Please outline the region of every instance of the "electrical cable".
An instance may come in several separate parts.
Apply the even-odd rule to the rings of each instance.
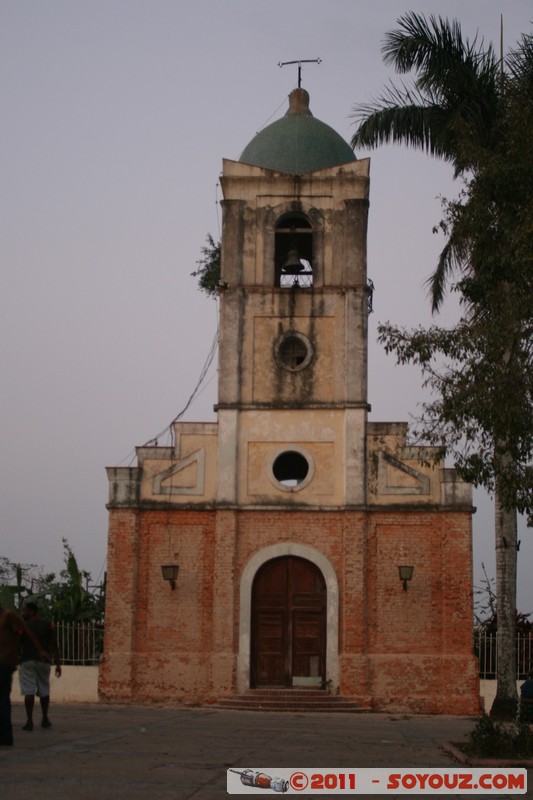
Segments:
[[[194,389],[182,410],[176,415],[169,425],[164,428],[160,433],[151,439],[144,443],[143,447],[147,447],[155,444],[156,446],[160,438],[170,430],[171,442],[173,446],[173,425],[181,419],[196,398],[200,393],[204,380],[217,352],[219,333],[218,327],[216,332],[206,359]]]
[[[259,128],[256,132],[255,135],[259,134],[268,124],[270,121],[287,102],[287,96],[285,95],[282,101],[269,117]],[[240,153],[239,156],[236,160],[240,157]]]
[[[286,103],[287,101],[287,96],[285,95],[282,101],[269,117],[259,128],[256,132],[256,135],[260,132],[267,126],[270,121]]]

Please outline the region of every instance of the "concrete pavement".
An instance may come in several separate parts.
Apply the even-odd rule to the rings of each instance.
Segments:
[[[440,747],[443,741],[462,740],[474,724],[472,718],[416,716],[385,714],[300,714],[243,712],[201,708],[124,706],[101,704],[51,705],[52,728],[43,731],[37,724],[33,732],[23,732],[24,707],[18,703],[13,706],[15,747],[0,749],[0,800],[127,800],[212,800],[226,797],[226,771],[228,767],[456,767]],[[529,783],[533,784],[533,774],[529,771]],[[526,796],[533,797],[533,785]]]

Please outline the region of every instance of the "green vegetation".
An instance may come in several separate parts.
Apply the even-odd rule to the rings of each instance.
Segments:
[[[379,338],[387,352],[395,353],[398,364],[416,363],[421,369],[425,385],[432,390],[432,401],[424,405],[416,430],[418,442],[434,447],[435,460],[450,456],[462,479],[495,493],[495,518],[497,604],[498,690],[491,713],[502,719],[514,719],[517,704],[514,657],[516,605],[517,512],[533,516],[532,462],[533,458],[533,168],[529,147],[533,136],[533,37],[526,34],[501,62],[491,47],[463,38],[459,22],[409,13],[398,19],[398,29],[387,34],[383,48],[384,60],[402,74],[414,72],[413,86],[389,87],[375,104],[355,109],[360,122],[351,144],[375,147],[383,143],[400,142],[449,161],[464,184],[458,200],[444,202],[444,218],[436,228],[448,238],[429,283],[433,311],[441,309],[446,287],[454,277],[464,314],[455,328],[402,329],[388,323],[379,327]]]
[[[495,722],[485,713],[478,719],[474,729],[470,732],[468,742],[460,747],[466,754],[473,757],[510,759],[533,758],[533,732],[528,724],[517,721],[510,724],[503,724]]]
[[[198,277],[198,283],[200,290],[212,297],[216,297],[218,294],[221,272],[221,242],[216,243],[210,233],[206,238],[207,243],[201,250],[202,258],[196,262],[198,266],[197,270],[191,273],[192,276]]]
[[[44,573],[43,569],[34,565],[12,563],[6,557],[0,557],[0,602],[3,607],[20,610],[26,601],[31,600],[37,603],[43,616],[55,621],[72,622],[88,622],[103,623],[105,609],[105,582],[97,586],[91,586],[91,575],[79,567],[75,556],[67,541],[63,539],[64,560],[65,566],[58,576],[53,573]]]

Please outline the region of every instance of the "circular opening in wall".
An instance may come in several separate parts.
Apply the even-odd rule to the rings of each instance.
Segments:
[[[288,450],[278,455],[274,460],[272,466],[272,472],[276,480],[283,488],[288,489],[302,488],[302,485],[312,477],[311,472],[311,466],[309,461],[301,452],[294,450]]]
[[[313,350],[310,342],[303,334],[292,333],[283,337],[279,343],[277,349],[277,359],[279,364],[284,368],[291,371],[297,371],[306,367],[311,361],[313,354]]]

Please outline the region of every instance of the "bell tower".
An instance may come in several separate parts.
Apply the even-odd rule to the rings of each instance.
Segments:
[[[223,208],[220,359],[218,417],[219,429],[219,503],[265,506],[355,506],[365,504],[365,436],[367,409],[367,331],[368,297],[366,270],[366,238],[368,203],[368,160],[359,161],[338,133],[311,115],[308,92],[296,88],[290,95],[287,115],[257,135],[247,146],[238,162],[225,160],[222,174]]]

